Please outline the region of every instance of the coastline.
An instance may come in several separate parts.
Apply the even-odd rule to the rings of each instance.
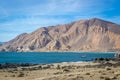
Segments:
[[[16,52],[18,53],[14,52],[9,52],[11,53],[7,52],[8,53],[4,52],[7,54],[1,53],[0,56],[0,64],[10,63],[17,64],[17,63],[22,64],[26,63],[31,64],[48,64],[57,63],[66,62],[70,62],[74,61],[72,62],[83,61],[92,61],[96,58],[114,58],[114,53],[104,53],[98,52],[100,53],[94,52],[95,53],[87,52],[83,53],[85,52]],[[25,58],[24,60],[22,59]]]
[[[66,62],[50,64],[39,64],[31,66],[21,67],[14,68],[0,69],[0,80],[95,80],[93,79],[98,80],[102,80],[100,79],[106,80],[106,78],[109,78],[109,80],[113,80],[115,78],[116,78],[115,80],[119,80],[120,78],[120,62],[118,61],[111,61],[95,62],[83,62],[79,61],[77,62]]]
[[[117,51],[110,52],[108,51],[109,52],[103,51],[99,52],[101,51],[96,52],[98,51],[34,51],[36,52],[32,51],[26,51],[24,52],[11,52],[14,53],[34,53],[32,52],[37,53],[43,53],[41,52],[46,53],[104,53],[102,54],[107,53],[116,53]],[[8,52],[0,52],[1,53],[10,53]]]

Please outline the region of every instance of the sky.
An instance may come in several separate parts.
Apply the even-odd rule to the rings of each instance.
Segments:
[[[65,24],[74,21],[83,19],[98,18],[110,21],[115,23],[120,24],[120,0],[0,0],[0,41],[5,42],[10,40],[14,38],[18,35],[22,33],[29,33],[41,27],[57,25],[58,24]]]

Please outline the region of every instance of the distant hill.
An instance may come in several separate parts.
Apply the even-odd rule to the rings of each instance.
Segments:
[[[4,42],[0,42],[0,45],[4,44]]]
[[[66,24],[53,26],[44,27],[40,28],[33,32],[29,34],[25,33],[22,34],[17,36],[17,37],[4,44],[1,46],[0,47],[0,51],[120,51],[120,25],[110,22],[96,18],[91,18],[93,19],[85,20],[81,20]]]

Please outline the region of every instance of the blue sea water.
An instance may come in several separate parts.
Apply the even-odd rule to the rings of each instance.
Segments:
[[[95,53],[91,52],[0,52],[0,64],[9,63],[25,63],[40,64],[45,64],[54,63],[65,62],[69,62],[84,61],[92,61],[92,59],[97,58],[102,58],[100,57],[105,58],[112,58],[114,57],[114,53],[107,53],[93,52]],[[81,56],[87,56],[83,58]]]

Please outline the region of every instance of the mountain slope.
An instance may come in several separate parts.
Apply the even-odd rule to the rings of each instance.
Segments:
[[[81,20],[74,22],[68,24],[60,25],[45,27],[38,29],[30,34],[24,33],[18,36],[14,39],[8,42],[1,46],[0,47],[0,51],[116,51],[120,50],[120,25],[115,24],[111,22],[110,22],[95,18],[91,18],[93,19],[85,20]]]

